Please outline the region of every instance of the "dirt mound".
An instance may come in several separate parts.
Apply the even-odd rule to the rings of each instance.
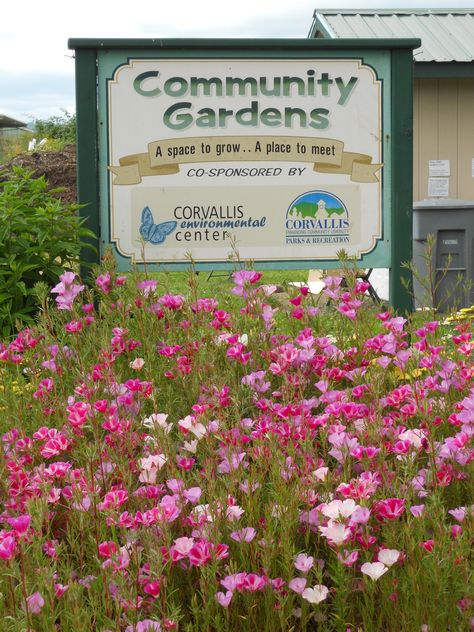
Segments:
[[[57,194],[64,203],[76,203],[76,149],[74,145],[67,145],[60,151],[36,151],[31,153],[21,154],[12,159],[8,164],[4,165],[1,169],[9,170],[14,166],[20,166],[32,170],[38,177],[44,175],[51,189],[63,187],[64,190]]]

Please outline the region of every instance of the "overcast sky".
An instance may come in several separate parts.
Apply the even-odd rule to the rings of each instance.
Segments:
[[[314,10],[325,8],[474,8],[474,0],[415,1],[397,0],[237,0],[233,3],[226,0],[78,0],[71,2],[52,0],[23,0],[17,3],[10,1],[2,3],[0,27],[0,112],[27,122],[32,120],[60,114],[63,109],[74,110],[74,60],[66,45],[69,38],[131,38],[220,37],[272,37],[306,38],[310,29]]]

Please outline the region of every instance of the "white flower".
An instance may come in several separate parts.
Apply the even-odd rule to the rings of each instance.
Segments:
[[[327,598],[329,591],[327,587],[323,585],[316,585],[312,588],[307,588],[303,591],[302,596],[304,599],[313,604],[317,604],[323,601]]]
[[[351,533],[350,529],[344,526],[344,524],[338,523],[330,519],[326,527],[320,526],[318,527],[321,534],[325,537],[332,543],[338,546],[343,544],[349,537]]]
[[[166,422],[168,415],[163,413],[158,414],[154,413],[147,418],[143,420],[142,424],[146,427],[152,429],[160,428],[167,434],[169,433],[172,427],[172,424]]]
[[[382,562],[385,566],[389,567],[398,561],[400,554],[399,550],[385,549],[381,549],[378,554],[378,558],[379,562]]]
[[[409,429],[401,433],[398,438],[403,441],[408,440],[415,448],[420,449],[422,446],[422,442],[426,437],[425,433],[420,429],[416,428],[414,429]]]
[[[189,428],[190,432],[192,432],[195,436],[197,440],[199,440],[206,435],[207,431],[205,427],[202,423],[196,423]]]
[[[353,499],[347,499],[343,501],[338,500],[334,500],[326,504],[321,507],[321,512],[327,517],[331,519],[336,520],[340,517],[346,518],[350,517],[353,512],[358,508],[358,506]]]
[[[388,571],[388,567],[381,562],[375,562],[373,563],[364,563],[361,567],[361,572],[367,575],[374,581],[378,580],[384,573]]]
[[[187,442],[188,441],[184,442],[183,446],[183,450],[185,450],[191,453],[196,453],[198,444],[198,439]]]
[[[321,481],[327,480],[326,479],[329,471],[329,467],[320,467],[312,473],[315,479]]]

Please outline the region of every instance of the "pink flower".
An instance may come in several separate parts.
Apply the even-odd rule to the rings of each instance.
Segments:
[[[459,507],[452,510],[449,510],[448,513],[454,517],[458,522],[463,522],[465,518],[466,514],[466,508],[464,507]]]
[[[162,630],[161,624],[157,621],[147,619],[136,623],[137,624],[131,625],[126,627],[125,632],[161,632]]]
[[[414,517],[419,517],[423,514],[425,507],[425,505],[423,504],[421,505],[415,505],[410,507],[410,511]]]
[[[67,590],[69,589],[69,585],[64,585],[60,583],[55,582],[54,585],[54,592],[56,597],[59,598],[64,595]]]
[[[95,282],[97,287],[103,292],[105,293],[109,293],[111,289],[110,285],[111,283],[111,279],[110,274],[111,273],[107,272],[102,275],[100,275],[97,277]]]
[[[200,487],[193,487],[183,491],[183,494],[184,498],[193,504],[196,504],[199,500],[201,496],[202,492],[202,491]]]
[[[224,577],[220,582],[223,587],[227,590],[232,592],[236,590],[240,591],[243,590],[244,585],[247,573],[243,572]]]
[[[230,591],[230,590],[225,593],[221,592],[217,592],[215,596],[216,601],[224,608],[228,608],[229,605],[232,599],[233,593],[234,592]]]
[[[249,543],[255,538],[256,534],[256,530],[252,527],[247,527],[237,531],[233,532],[229,535],[232,539],[238,542],[244,542]]]
[[[296,556],[294,563],[295,568],[303,573],[307,573],[313,566],[314,562],[314,558],[312,556],[308,556],[303,553]]]
[[[329,589],[323,585],[316,585],[312,588],[306,588],[302,593],[302,597],[309,602],[313,604],[318,604],[326,599],[329,593]]]
[[[177,538],[174,542],[173,549],[182,557],[187,557],[190,551],[194,545],[194,538],[184,537]]]
[[[388,567],[381,562],[375,562],[373,563],[364,563],[361,567],[361,572],[367,575],[374,581],[378,580],[384,573],[388,571]]]
[[[288,584],[289,588],[298,594],[302,594],[306,586],[307,582],[308,581],[304,578],[298,578],[300,577],[290,580]]]
[[[349,553],[346,551],[344,551],[344,555],[338,552],[338,559],[345,565],[343,566],[351,567],[357,560],[359,555],[358,551],[353,551]]]
[[[206,541],[201,541],[194,544],[191,548],[188,553],[189,561],[192,566],[201,566],[205,564],[212,559],[211,550],[211,544]]]
[[[451,526],[451,534],[454,539],[457,539],[462,533],[462,529],[461,525],[456,524]]]
[[[75,298],[84,289],[85,285],[78,285],[74,283],[74,281],[76,274],[72,272],[66,272],[60,275],[60,283],[55,286],[51,291],[51,293],[55,293],[59,295],[55,298],[58,309],[63,310],[71,310]]]
[[[27,603],[28,611],[32,614],[38,614],[42,609],[44,605],[44,600],[42,596],[39,592],[35,592],[26,599]]]
[[[250,592],[255,592],[262,589],[266,586],[267,582],[266,578],[253,573],[247,573],[244,583],[244,589]]]

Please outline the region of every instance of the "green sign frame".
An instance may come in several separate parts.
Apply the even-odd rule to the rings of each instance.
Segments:
[[[381,87],[380,143],[382,162],[380,194],[381,231],[375,246],[358,257],[358,265],[365,268],[382,267],[390,269],[390,302],[399,312],[412,310],[411,274],[402,264],[412,259],[412,115],[413,49],[420,45],[419,39],[350,39],[346,40],[240,39],[236,40],[130,39],[70,39],[68,45],[75,51],[76,83],[78,202],[84,205],[81,213],[97,236],[93,244],[100,256],[87,249],[83,254],[94,264],[109,246],[113,248],[119,270],[130,269],[130,258],[120,253],[111,237],[110,193],[112,181],[111,164],[109,136],[112,123],[108,112],[109,84],[115,81],[117,70],[139,60],[158,61],[164,65],[186,61],[218,64],[226,59],[229,63],[260,61],[264,68],[274,62],[302,62],[308,66],[312,60],[322,62],[355,61],[362,67],[372,69]],[[257,269],[309,268],[330,269],[340,267],[341,263],[333,258],[304,259],[273,256],[255,261]],[[236,264],[223,258],[218,261],[195,261],[196,268],[204,270],[230,270]],[[189,263],[168,261],[147,263],[147,269],[176,270],[188,267]],[[170,83],[169,94],[180,88]],[[349,97],[341,92],[340,103]],[[341,86],[349,92],[348,84]]]

